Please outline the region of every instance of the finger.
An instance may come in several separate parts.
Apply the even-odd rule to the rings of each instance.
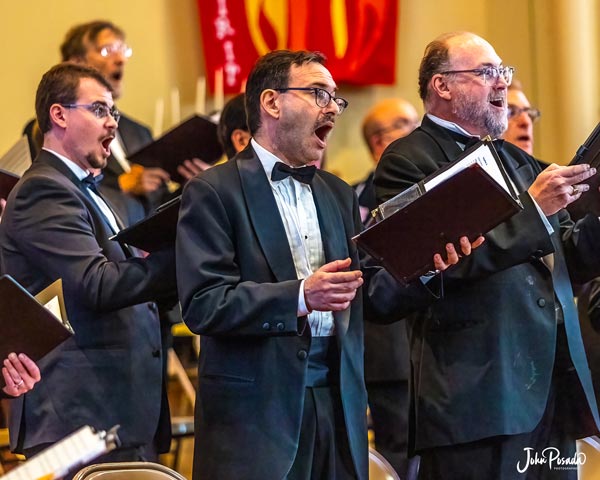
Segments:
[[[482,244],[484,243],[486,237],[480,236],[475,241],[471,243],[471,246],[472,250],[477,248]]]
[[[448,268],[449,265],[444,262],[441,255],[439,254],[435,254],[434,257],[434,267],[436,270],[443,271]]]
[[[582,165],[563,166],[560,172],[561,176],[567,179],[571,179],[571,184],[580,182],[592,176],[596,173],[596,169],[587,164],[580,164]]]
[[[318,271],[329,272],[337,272],[341,270],[347,269],[351,264],[351,258],[347,258],[343,260],[336,260],[332,262],[327,263],[320,267]]]
[[[41,374],[39,369],[36,363],[25,354],[21,353],[17,356],[24,366],[29,376],[37,382],[41,380]]]
[[[326,281],[333,285],[345,284],[349,284],[356,281],[360,280],[362,283],[362,271],[358,270],[351,270],[353,271],[330,272],[326,272],[327,276]]]
[[[170,178],[169,174],[164,170],[161,168],[148,168],[144,169],[144,174],[146,174],[152,177],[160,179],[164,181],[168,181]]]
[[[206,170],[212,167],[211,166],[211,165],[205,162],[198,158],[193,158],[192,161],[194,165],[202,171]]]
[[[459,256],[453,244],[451,243],[447,243],[446,246],[446,250],[447,256],[446,263],[450,265],[455,264],[459,261]]]
[[[571,185],[569,194],[574,199],[573,201],[581,196],[582,193],[588,191],[590,187],[588,184],[583,184],[579,183],[581,184]]]
[[[460,244],[462,254],[467,256],[471,254],[471,244],[466,236],[462,236],[464,237],[461,237],[459,242]]]

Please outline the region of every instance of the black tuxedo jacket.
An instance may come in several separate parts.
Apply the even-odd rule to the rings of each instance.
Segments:
[[[424,311],[410,322],[412,375],[412,444],[415,449],[469,442],[492,436],[528,432],[534,429],[545,409],[554,362],[557,328],[555,316],[555,299],[562,307],[570,352],[586,397],[581,399],[581,419],[593,419],[591,429],[597,430],[599,418],[574,303],[569,276],[578,281],[585,281],[600,271],[600,251],[597,247],[600,230],[599,219],[589,216],[574,226],[565,209],[547,219],[555,231],[549,234],[527,190],[541,169],[535,159],[513,145],[505,143],[500,153],[507,172],[516,185],[525,209],[487,234],[484,245],[445,272],[445,298]],[[425,116],[421,126],[408,136],[392,143],[384,153],[376,171],[375,182],[379,201],[385,201],[458,157],[462,151],[449,133]],[[554,268],[552,272],[541,260],[541,256],[554,253]],[[581,425],[582,432],[590,425]]]
[[[299,286],[288,241],[268,179],[254,150],[249,147],[227,163],[214,167],[188,182],[184,190],[177,237],[177,275],[184,320],[191,330],[201,335],[198,397],[196,403],[196,429],[195,478],[284,478],[295,457],[299,439],[307,372],[307,355],[312,340],[306,317],[297,318]],[[337,338],[341,353],[339,381],[350,447],[359,479],[367,479],[366,397],[363,376],[362,292],[360,290],[348,310],[334,314]],[[312,187],[327,262],[351,257],[353,270],[359,268],[358,252],[350,238],[361,228],[356,199],[350,186],[327,172],[317,170]],[[395,297],[403,308],[410,308],[432,297],[421,285],[405,290]],[[378,269],[365,269],[374,292],[389,292],[398,286],[388,274]]]
[[[48,442],[55,442],[83,425],[105,430],[120,423],[119,435],[125,446],[148,444],[153,440],[161,419],[168,421],[168,411],[162,399],[161,342],[155,302],[175,294],[173,251],[154,254],[144,259],[133,257],[129,251],[109,239],[112,231],[87,190],[63,162],[51,153],[43,150],[11,192],[0,226],[0,248],[2,273],[9,273],[34,295],[58,278],[62,278],[67,313],[75,332],[74,336],[40,362],[42,381],[29,393],[11,403],[11,448],[18,451]],[[168,427],[162,440],[168,441]]]

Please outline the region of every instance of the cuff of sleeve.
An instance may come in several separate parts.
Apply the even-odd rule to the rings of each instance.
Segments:
[[[308,309],[308,308],[306,304],[304,293],[304,287],[305,279],[303,279],[300,284],[299,290],[297,316],[299,317],[307,315],[312,312]]]

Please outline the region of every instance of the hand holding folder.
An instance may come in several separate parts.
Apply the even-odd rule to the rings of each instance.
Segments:
[[[9,275],[3,275],[0,279],[0,330],[2,334],[0,341],[0,359],[5,359],[11,352],[24,353],[35,362],[74,334],[67,318],[62,293],[62,284],[60,279],[55,282],[34,297]]]
[[[491,142],[482,141],[465,152],[459,159],[381,205],[375,211],[380,221],[353,238],[358,246],[386,268],[399,282],[406,284],[434,269],[433,258],[435,253],[444,252],[447,242],[458,246],[460,237],[466,236],[472,242],[522,209],[518,196]]]

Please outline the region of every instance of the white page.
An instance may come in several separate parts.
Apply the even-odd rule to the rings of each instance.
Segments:
[[[26,136],[22,136],[3,156],[0,157],[0,168],[17,175],[20,177],[31,165],[32,161],[28,143]]]

